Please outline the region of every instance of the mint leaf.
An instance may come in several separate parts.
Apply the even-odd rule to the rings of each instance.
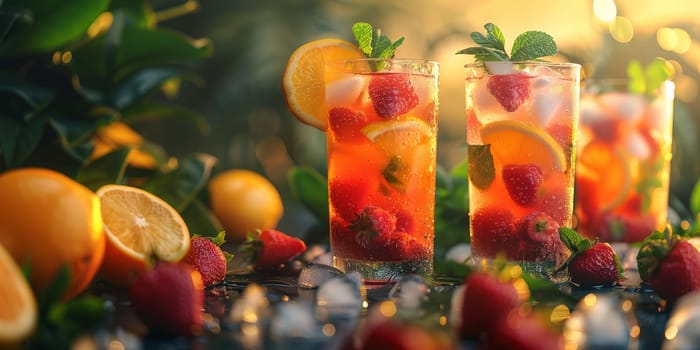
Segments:
[[[670,77],[671,73],[664,60],[660,59],[656,59],[650,63],[645,67],[637,60],[631,60],[627,67],[627,74],[629,79],[628,86],[628,91],[641,95],[652,95],[662,84],[665,81]]]
[[[459,51],[455,54],[467,54],[474,55],[477,62],[496,61],[522,61],[535,60],[541,57],[556,55],[557,51],[557,46],[553,39],[549,34],[539,31],[530,31],[520,34],[514,42],[511,51],[511,56],[509,56],[505,49],[505,39],[503,34],[499,27],[492,23],[487,23],[484,27],[486,30],[486,35],[478,32],[473,32],[470,36],[475,43],[479,45],[478,47],[470,47]]]
[[[468,145],[468,175],[473,185],[480,189],[485,189],[489,187],[494,180],[495,176],[495,170],[493,158],[490,149],[490,145]]]
[[[521,61],[534,60],[541,57],[552,56],[557,53],[557,46],[553,39],[549,34],[539,31],[529,31],[519,35],[514,42],[511,51],[511,59],[514,61]]]
[[[380,29],[374,30],[371,24],[363,22],[358,22],[352,25],[352,30],[354,35],[360,49],[368,58],[390,58],[394,57],[396,49],[403,43],[404,38],[402,37],[393,43],[386,35],[382,34]]]

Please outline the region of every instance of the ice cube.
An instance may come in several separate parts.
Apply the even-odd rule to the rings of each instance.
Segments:
[[[533,91],[531,96],[532,100],[530,112],[536,116],[536,119],[539,125],[544,128],[548,126],[554,115],[561,105],[563,100],[563,94],[550,90],[552,89],[539,88]],[[544,78],[541,77],[535,80],[541,80]]]
[[[450,304],[450,325],[454,328],[461,326],[462,320],[462,312],[464,293],[464,286],[463,284],[454,289],[451,297]]]
[[[242,293],[240,297],[233,303],[229,316],[230,321],[234,323],[239,323],[243,322],[250,323],[257,323],[261,320],[269,315],[269,302],[264,287],[257,284],[250,284]]]
[[[316,338],[322,338],[321,326],[314,317],[312,306],[306,303],[290,302],[287,302],[277,305],[275,314],[270,323],[270,333],[277,346],[288,348],[287,345],[293,343],[295,339],[303,338],[304,340]]]
[[[606,118],[604,110],[600,106],[595,98],[591,96],[583,96],[580,100],[579,122],[583,125],[594,125]]]
[[[329,108],[342,105],[351,104],[357,101],[360,97],[365,89],[366,79],[360,76],[349,76],[351,77],[336,80],[329,82],[326,86],[326,103]]]
[[[487,88],[488,78],[484,78],[467,86],[467,94],[471,94],[471,99],[467,98],[467,109],[475,109],[477,118],[482,124],[485,124],[494,121],[493,117],[498,117],[498,113],[493,112],[502,109],[502,108],[496,99]]]
[[[602,106],[606,107],[615,112],[617,118],[630,122],[634,122],[639,120],[645,112],[646,104],[642,96],[627,93],[617,92],[604,93],[598,97],[599,102]]]
[[[328,265],[315,263],[311,263],[302,269],[298,278],[298,287],[308,289],[317,288],[326,281],[332,278],[344,275],[344,273],[335,267]]]
[[[450,248],[447,252],[445,258],[448,261],[453,261],[461,264],[466,262],[470,258],[471,254],[471,248],[470,244],[466,243],[460,243]]]
[[[316,314],[318,319],[324,321],[349,323],[354,324],[359,318],[363,309],[363,298],[361,288],[361,284],[354,278],[346,276],[332,278],[326,281],[320,286],[316,295]]]
[[[619,296],[608,294],[588,294],[579,302],[564,326],[564,335],[566,342],[576,348],[587,349],[615,349],[626,350],[630,344],[629,325],[621,307]]]
[[[624,138],[623,143],[624,147],[628,153],[642,161],[648,160],[652,153],[649,145],[644,137],[637,131],[629,131]]]
[[[484,64],[488,72],[493,75],[504,75],[513,73],[515,70],[514,66],[512,62],[506,61],[488,61],[484,63]]]
[[[417,310],[420,306],[429,289],[423,278],[417,275],[409,274],[403,278],[393,286],[392,290],[389,293],[389,297],[395,300],[396,306],[407,309]]]
[[[666,335],[662,350],[696,349],[700,343],[700,292],[695,291],[687,294],[680,298],[674,307],[666,326],[665,336]]]

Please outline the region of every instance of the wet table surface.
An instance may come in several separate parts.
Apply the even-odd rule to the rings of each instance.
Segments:
[[[461,286],[461,280],[454,278],[436,278],[429,281],[419,276],[408,276],[399,282],[365,289],[356,276],[343,274],[327,265],[311,263],[278,275],[229,275],[223,284],[207,289],[205,311],[205,329],[201,336],[194,338],[151,335],[130,309],[128,300],[122,293],[97,288],[95,294],[112,304],[113,309],[107,321],[93,335],[94,340],[105,345],[115,341],[123,343],[126,348],[167,349],[338,349],[341,342],[376,305],[385,301],[394,301],[399,307],[408,300],[417,296],[406,296],[418,290],[416,314],[437,325],[442,322],[443,331],[453,334],[449,325],[452,296]],[[612,287],[592,289],[576,288],[565,282],[553,285],[560,297],[551,298],[549,293],[538,295],[534,292],[535,307],[552,307],[559,304],[567,306],[573,314],[582,299],[589,294],[610,296],[619,306],[626,302],[628,312],[621,312],[629,327],[638,327],[638,337],[628,337],[627,343],[601,347],[596,349],[661,349],[668,320],[674,309],[668,306],[651,290],[637,282],[634,267],[627,267],[625,276],[633,276],[626,283]],[[476,349],[475,344],[465,341],[457,341],[458,348]],[[253,322],[241,314],[251,310],[256,314]],[[341,286],[336,291],[328,287],[330,279]],[[604,339],[599,334],[589,334],[590,339]],[[321,294],[328,298],[327,302],[320,303]]]

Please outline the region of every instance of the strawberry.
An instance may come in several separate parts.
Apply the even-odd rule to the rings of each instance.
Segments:
[[[204,285],[209,286],[216,284],[223,281],[225,277],[227,268],[227,257],[219,246],[224,243],[225,232],[222,231],[217,237],[213,238],[196,236],[191,238],[190,243],[190,248],[188,252],[182,260],[184,262],[195,268],[201,274]]]
[[[601,216],[594,222],[593,231],[604,241],[621,241],[630,243],[641,242],[655,230],[656,226],[656,221],[655,217],[649,214],[642,214],[624,215],[616,213],[609,213]]]
[[[329,112],[329,127],[338,142],[345,142],[363,137],[361,130],[362,122],[365,118],[363,113],[342,107],[334,107]]]
[[[510,313],[505,317],[500,318],[494,325],[488,335],[485,348],[488,349],[507,349],[530,350],[553,350],[564,349],[563,337],[547,327],[544,322],[538,318],[532,313],[524,313],[515,311]]]
[[[342,252],[341,255],[347,258],[362,259],[366,254],[366,249],[358,244],[355,238],[355,233],[349,228],[349,224],[339,217],[333,217],[330,224],[332,239],[332,247],[333,251]]]
[[[363,210],[352,222],[349,228],[355,232],[356,232],[356,239],[359,244],[364,247],[368,247],[376,237],[385,240],[382,236],[387,236],[394,232],[396,228],[396,216],[380,207],[372,206],[366,206]]]
[[[510,165],[505,165],[502,170],[502,177],[511,199],[521,206],[529,206],[533,204],[537,197],[538,190],[544,179],[542,169],[536,165],[532,164],[517,165],[512,164]]]
[[[204,293],[204,288],[201,276],[196,270],[189,265],[184,263],[158,262],[153,269],[148,270],[139,275],[130,288],[129,295],[132,307],[136,314],[152,332],[189,336],[197,335],[201,331],[203,323]]]
[[[529,75],[523,72],[517,72],[509,74],[495,75],[490,76],[487,85],[488,90],[496,99],[507,112],[515,112],[525,100],[529,97],[530,93]]]
[[[502,252],[511,252],[518,249],[518,239],[515,235],[515,230],[514,219],[512,213],[505,209],[493,207],[487,207],[477,210],[472,216],[471,222],[472,248],[475,250],[481,252],[488,257],[493,257]]]
[[[618,256],[615,252],[610,244],[601,242],[597,240],[592,241],[582,237],[575,231],[565,227],[559,229],[561,241],[571,250],[572,254],[566,262],[558,268],[558,272],[568,267],[571,282],[577,286],[586,287],[602,286],[615,284],[621,279],[623,270]]]
[[[405,322],[389,319],[383,319],[368,326],[364,336],[356,346],[348,345],[346,349],[369,350],[435,350],[443,348],[436,339],[436,337],[420,326],[409,324]]]
[[[401,73],[374,74],[368,85],[368,92],[376,113],[381,117],[387,119],[406,113],[417,105],[419,101],[418,96],[414,90],[409,74]]]
[[[697,247],[700,247],[700,238],[684,238],[677,235],[673,235],[667,231],[663,233],[656,231],[644,241],[636,258],[641,279],[645,282],[661,297],[672,304],[684,295],[691,292],[700,290],[700,253]]]
[[[372,249],[380,259],[387,261],[404,261],[408,260],[417,261],[427,259],[430,255],[430,250],[414,237],[407,233],[396,231],[384,236],[376,238],[372,241]]]
[[[353,221],[358,213],[366,206],[368,196],[371,194],[371,186],[366,182],[359,178],[334,178],[329,181],[329,198],[331,206],[335,214],[338,215],[348,222]]]
[[[272,229],[267,229],[260,232],[257,237],[253,237],[248,241],[258,242],[260,246],[259,253],[256,260],[256,270],[260,271],[275,270],[282,268],[286,263],[306,250],[306,245],[301,239],[288,235],[280,231]]]
[[[399,209],[396,213],[396,231],[406,232],[411,233],[415,230],[415,221],[413,216],[408,210],[404,209]]]
[[[478,271],[472,273],[465,279],[462,299],[461,316],[461,326],[459,330],[461,337],[467,339],[477,339],[490,331],[500,318],[505,317],[508,313],[517,308],[521,305],[522,301],[516,289],[511,281],[505,281],[499,280],[496,276],[486,272]]]
[[[515,225],[518,229],[520,240],[520,250],[517,259],[528,261],[533,261],[550,260],[559,261],[563,256],[564,252],[564,248],[558,233],[559,225],[556,220],[544,213],[540,212],[533,212]]]

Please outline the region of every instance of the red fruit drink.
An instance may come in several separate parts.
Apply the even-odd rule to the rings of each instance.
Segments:
[[[347,272],[357,271],[369,282],[375,281],[379,283],[400,278],[408,273],[427,274],[432,271],[434,232],[434,212],[438,99],[438,63],[429,61],[407,60],[364,59],[351,61],[329,72],[326,97],[329,112],[327,136],[330,225],[330,242],[335,266]]]
[[[527,271],[546,277],[549,271],[563,259],[567,253],[560,240],[557,230],[560,226],[572,227],[574,170],[574,137],[578,120],[580,65],[539,62],[487,62],[466,65],[466,108],[469,169],[469,192],[470,230],[473,262],[480,264],[500,256],[508,260],[518,262]]]
[[[656,230],[664,230],[667,214],[672,135],[674,86],[670,81],[663,82],[660,86],[645,94],[631,92],[628,88],[629,80],[603,80],[585,82],[581,102],[579,138],[577,144],[577,163],[575,212],[580,233],[609,242],[639,242]]]

